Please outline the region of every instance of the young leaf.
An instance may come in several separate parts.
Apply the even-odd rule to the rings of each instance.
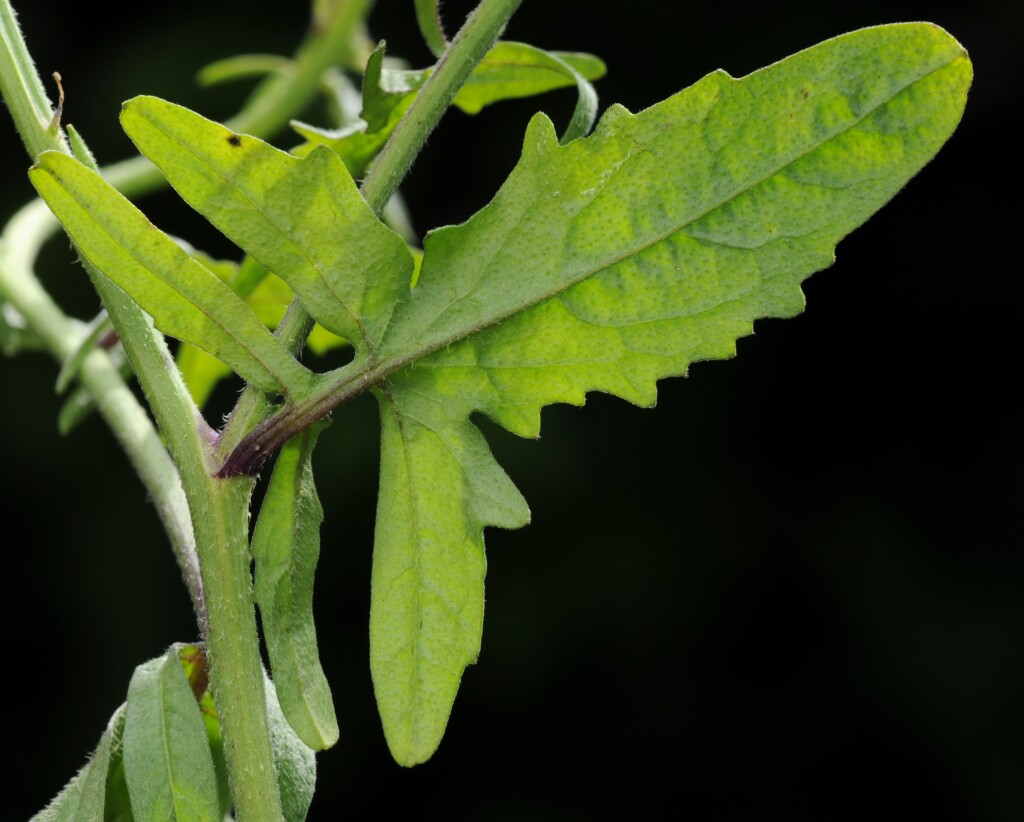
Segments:
[[[276,691],[285,716],[305,744],[316,750],[328,749],[337,741],[339,733],[329,686],[320,664],[312,609],[314,574],[320,550],[319,530],[324,515],[314,485],[311,462],[313,448],[323,426],[317,425],[301,433],[280,451],[252,539],[252,553],[255,564],[254,596],[259,608]]]
[[[415,0],[415,8],[418,25],[424,40],[435,57],[440,57],[444,52],[448,44],[447,38],[444,31],[440,15],[439,0]]]
[[[295,71],[295,64],[293,60],[279,55],[267,54],[243,54],[219,60],[209,64],[200,70],[196,78],[199,85],[210,86],[275,73],[284,75]]]
[[[322,326],[351,342],[360,353],[373,359],[400,289],[409,282],[414,264],[405,242],[372,214],[337,154],[322,148],[299,160],[253,137],[240,136],[186,109],[155,98],[139,97],[124,104],[122,125],[141,151],[158,165],[181,196],[251,256],[283,279],[299,295],[308,311]]]
[[[114,759],[120,760],[122,736],[125,715],[124,706],[120,706],[111,719],[96,750],[86,765],[44,810],[35,815],[30,822],[92,822],[105,819],[105,807],[119,807],[119,802],[108,803],[108,772]]]
[[[109,333],[114,328],[105,310],[99,313],[83,331],[82,338],[74,350],[63,363],[55,383],[55,392],[59,395],[64,393],[77,375],[82,363],[103,336]]]
[[[228,364],[243,378],[265,390],[293,395],[302,394],[312,375],[300,365],[229,288],[147,220],[145,216],[100,177],[73,159],[57,152],[43,152],[30,172],[31,181],[87,259],[147,311],[161,331],[202,348]]]
[[[497,43],[476,67],[453,101],[454,105],[469,114],[477,114],[485,107],[500,101],[533,96],[576,84],[579,98],[569,129],[573,136],[564,140],[566,142],[589,131],[597,112],[597,96],[589,81],[602,77],[607,72],[603,61],[592,55],[577,53],[547,52],[528,44],[507,41]],[[371,55],[364,77],[362,118],[367,124],[367,133],[377,132],[396,122],[394,110],[407,106],[432,73],[432,69],[410,71],[383,68],[384,46],[383,42]]]
[[[938,150],[959,122],[971,76],[970,64],[960,44],[933,25],[911,24],[863,30],[822,44],[738,81],[720,71],[637,116],[618,107],[608,111],[592,137],[559,147],[549,119],[536,116],[527,132],[522,158],[492,203],[465,224],[429,234],[419,284],[394,312],[374,376],[355,366],[337,388],[389,372],[383,391],[382,473],[371,607],[371,667],[391,752],[403,765],[424,761],[438,744],[463,667],[476,655],[483,607],[483,526],[523,524],[526,508],[467,417],[479,410],[520,436],[538,435],[541,407],[554,402],[583,403],[586,392],[599,389],[644,406],[655,403],[657,379],[684,373],[693,361],[733,356],[736,339],[750,333],[755,318],[793,316],[804,307],[800,281],[833,262],[835,244],[894,195]]]
[[[136,668],[129,687],[124,738],[124,769],[134,814],[137,819],[188,819],[200,822],[220,822],[220,811],[216,776],[202,716],[180,660],[177,646],[172,646],[168,653]]]
[[[575,84],[578,89],[578,102],[563,141],[567,142],[589,131],[597,111],[597,97],[589,81],[599,79],[607,72],[604,63],[594,55],[565,52],[547,52],[522,43],[498,42],[477,66],[452,103],[468,114],[476,114],[488,105],[505,100],[532,96]],[[364,76],[362,117],[366,125],[352,125],[336,131],[324,130],[301,123],[293,123],[293,127],[308,141],[293,151],[300,156],[307,155],[316,145],[326,145],[341,156],[353,177],[361,177],[384,144],[431,73],[431,69],[409,71],[383,68],[383,47],[378,47],[371,56]]]

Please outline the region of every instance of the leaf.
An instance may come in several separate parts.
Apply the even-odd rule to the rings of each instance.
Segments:
[[[28,328],[24,318],[12,305],[0,298],[0,352],[7,356],[14,356],[24,351],[43,350],[45,347],[41,339]]]
[[[405,242],[374,216],[337,155],[327,149],[315,150],[307,158],[297,159],[255,138],[238,135],[186,109],[155,98],[138,97],[125,104],[121,124],[142,152],[156,163],[185,200],[255,259],[282,278],[301,298],[306,309],[322,326],[351,342],[360,353],[373,359],[398,293],[412,275],[413,261]]]
[[[180,660],[177,646],[172,646],[167,654],[137,667],[129,685],[124,741],[124,763],[126,780],[135,817],[140,820],[173,819],[220,822],[220,811],[216,776],[202,716]]]
[[[440,15],[439,0],[415,0],[415,8],[418,25],[425,42],[435,57],[440,57],[447,47],[448,41],[444,31]]]
[[[617,106],[605,115],[593,136],[560,147],[549,119],[539,114],[529,126],[521,160],[492,203],[463,225],[428,234],[420,282],[395,310],[374,371],[355,365],[338,381],[336,391],[389,374],[382,387],[382,468],[371,604],[371,666],[381,715],[393,756],[406,766],[427,759],[439,742],[463,668],[477,656],[483,612],[483,526],[513,527],[525,523],[528,510],[468,417],[479,410],[519,436],[538,436],[542,406],[559,401],[582,405],[588,390],[609,392],[642,406],[655,403],[657,379],[684,373],[693,361],[733,356],[737,338],[750,333],[755,318],[793,316],[804,308],[800,281],[833,262],[835,244],[886,202],[935,154],[959,122],[972,72],[963,48],[937,26],[910,24],[863,30],[821,44],[738,81],[721,71],[636,116]]]
[[[277,779],[285,822],[303,822],[311,804],[315,788],[316,774],[315,752],[301,740],[283,714],[273,683],[265,676],[264,691],[266,695],[268,722]]]
[[[199,85],[206,87],[269,74],[288,74],[295,71],[295,64],[293,60],[279,55],[267,54],[243,54],[210,63],[200,70],[196,78]]]
[[[116,725],[111,744],[110,759],[107,771],[106,786],[106,798],[103,818],[105,822],[134,822],[127,785],[124,772],[123,752],[124,717],[126,712],[122,709],[120,713],[120,718]]]
[[[383,129],[390,124],[392,129],[397,122],[393,116],[396,110],[407,108],[430,72],[413,72],[389,70],[385,74],[384,63],[386,48],[385,42],[381,41],[369,56],[363,78],[361,119],[366,123],[365,129],[368,135]]]
[[[496,44],[456,97],[455,105],[469,114],[476,114],[485,107],[499,101],[532,96],[576,84],[578,95],[577,105],[563,140],[568,142],[587,133],[593,125],[597,112],[597,96],[589,81],[603,77],[607,70],[603,62],[592,54],[548,52],[527,44],[507,41]]]
[[[588,53],[546,52],[523,43],[498,42],[477,66],[452,103],[468,114],[478,114],[484,107],[503,100],[527,97],[574,85],[578,87],[578,102],[566,134],[566,142],[589,131],[597,111],[597,96],[589,82],[604,76],[606,69],[602,60]],[[341,156],[353,177],[362,177],[431,73],[432,69],[410,71],[383,68],[383,43],[370,57],[364,78],[362,118],[367,124],[350,126],[334,131],[321,129],[301,123],[293,123],[293,127],[308,141],[294,152],[303,157],[317,145],[326,145]]]
[[[90,391],[82,386],[78,386],[70,391],[66,400],[59,411],[57,421],[57,429],[61,436],[67,436],[95,411],[96,407],[95,402]],[[113,364],[124,379],[130,378],[133,373],[125,352],[123,346],[118,345],[106,352]]]
[[[268,391],[301,395],[313,376],[298,363],[230,289],[147,220],[145,216],[97,175],[72,158],[57,152],[43,152],[30,172],[31,181],[87,259],[149,313],[160,330],[181,340],[192,343],[224,361],[249,382]]]
[[[83,330],[82,337],[72,352],[63,363],[55,383],[55,392],[59,395],[65,392],[77,375],[83,362],[90,352],[94,349],[101,338],[112,330],[113,326],[105,310],[101,310],[93,320]]]
[[[120,758],[121,743],[125,712],[122,705],[111,718],[96,750],[86,765],[44,810],[33,816],[31,822],[94,822],[105,819],[105,808],[108,804],[107,793],[108,773],[112,760]],[[115,801],[112,806],[119,805]]]
[[[323,425],[316,425],[293,438],[280,452],[260,512],[251,547],[255,568],[254,596],[259,608],[276,691],[281,707],[291,726],[306,745],[316,750],[328,749],[337,741],[339,732],[330,689],[320,663],[313,614],[314,575],[320,551],[320,528],[323,512],[314,484],[311,462],[312,451]]]

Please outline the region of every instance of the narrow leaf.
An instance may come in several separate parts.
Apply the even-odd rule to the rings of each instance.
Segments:
[[[229,288],[153,225],[136,208],[97,175],[72,158],[56,152],[44,152],[30,172],[31,181],[87,259],[147,311],[161,331],[202,348],[227,363],[246,380],[266,390],[301,395],[312,377],[289,353]]]
[[[219,822],[220,816],[216,776],[202,716],[180,661],[177,648],[173,646],[165,655],[137,667],[129,687],[124,740],[124,768],[134,814],[139,820],[176,819]]]
[[[447,47],[448,41],[444,31],[440,15],[439,0],[415,0],[415,7],[418,26],[427,45],[435,57],[440,57]]]
[[[429,72],[385,71],[384,66],[386,43],[382,40],[369,56],[363,77],[361,118],[366,124],[365,131],[369,134],[380,131],[393,122],[396,109],[404,109],[422,85]]]
[[[61,436],[67,436],[72,432],[96,410],[95,402],[90,391],[82,386],[78,386],[70,391],[58,414],[57,421],[57,429]],[[132,376],[132,370],[122,346],[118,345],[107,352],[108,356],[123,378],[128,379]]]
[[[84,330],[80,342],[64,362],[59,372],[55,385],[55,392],[59,395],[64,393],[77,375],[82,363],[86,357],[95,347],[100,339],[112,330],[112,324],[105,311],[101,311]]]
[[[33,351],[45,348],[41,339],[28,329],[25,320],[13,306],[0,298],[0,352],[7,356],[14,356],[24,351]]]
[[[371,668],[391,753],[404,765],[425,760],[438,744],[464,666],[476,655],[483,611],[483,527],[520,525],[527,517],[522,500],[494,463],[469,416],[478,410],[523,437],[538,435],[542,406],[556,402],[583,404],[587,391],[602,390],[643,406],[655,403],[657,379],[685,373],[692,361],[733,356],[736,338],[749,334],[756,317],[790,317],[803,309],[802,279],[832,263],[835,244],[885,203],[937,152],[959,122],[972,72],[962,47],[936,26],[912,24],[862,30],[822,44],[738,81],[720,71],[637,116],[614,106],[591,136],[560,147],[549,119],[539,114],[528,129],[521,160],[492,203],[463,225],[428,234],[419,284],[395,311],[374,374],[384,374],[381,488],[371,604]],[[368,376],[366,367],[353,367],[339,382],[339,393]]]
[[[527,44],[505,41],[495,45],[456,97],[454,104],[467,113],[476,114],[486,106],[503,100],[527,97],[574,85],[578,88],[578,102],[563,141],[568,142],[587,133],[593,125],[597,112],[597,95],[589,81],[600,78],[606,71],[604,63],[593,55],[548,52]]]
[[[314,485],[311,461],[313,448],[323,426],[319,425],[300,433],[280,451],[252,539],[252,553],[255,564],[254,596],[259,608],[276,691],[283,711],[289,722],[306,745],[317,750],[329,748],[337,741],[339,732],[330,690],[319,659],[313,613],[314,574],[320,550],[319,530],[324,516]]]
[[[590,130],[597,112],[597,96],[589,82],[605,75],[605,65],[598,57],[584,53],[546,52],[523,43],[499,42],[477,66],[452,103],[468,114],[477,114],[485,107],[503,100],[527,97],[574,85],[580,90],[577,105],[564,138],[566,142]],[[379,46],[368,62],[363,88],[363,125],[353,125],[337,130],[324,130],[301,123],[293,123],[293,127],[308,141],[293,152],[303,157],[318,145],[326,145],[341,156],[353,177],[362,177],[433,70],[400,70],[383,68],[383,50]]]
[[[253,137],[237,135],[199,115],[155,98],[140,97],[126,103],[122,115],[122,125],[141,151],[157,165],[185,200],[255,259],[282,278],[299,295],[310,314],[327,329],[351,342],[360,352],[372,358],[389,319],[398,291],[410,281],[414,263],[404,241],[377,219],[365,203],[340,158],[328,149],[316,150],[304,159],[295,158]]]
[[[66,133],[75,158],[89,169],[99,172],[99,166],[91,150],[81,135],[73,126],[69,124],[65,128]]]
[[[294,61],[280,55],[266,54],[245,54],[219,60],[209,64],[200,70],[196,78],[199,84],[206,87],[273,73],[280,74],[288,74],[295,70]]]
[[[107,804],[108,771],[113,757],[119,759],[125,712],[122,705],[110,720],[97,748],[86,765],[44,810],[32,817],[31,822],[94,822],[105,819],[105,808]]]
[[[276,691],[269,679],[265,677],[264,690],[266,697],[268,722],[275,768],[285,822],[303,822],[311,804],[315,788],[316,776],[316,763],[315,752],[302,741],[283,714]]]

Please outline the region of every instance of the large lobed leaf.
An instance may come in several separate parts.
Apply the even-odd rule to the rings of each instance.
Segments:
[[[549,119],[538,115],[528,128],[522,158],[492,203],[464,224],[428,235],[422,272],[412,296],[397,307],[380,352],[384,362],[409,363],[389,376],[383,394],[382,468],[371,616],[371,666],[388,741],[397,760],[409,765],[427,759],[439,742],[463,669],[478,653],[483,611],[483,527],[523,524],[527,509],[467,418],[477,410],[524,437],[539,434],[541,406],[554,402],[583,403],[586,392],[600,389],[644,406],[655,403],[657,379],[682,374],[693,361],[733,356],[736,338],[749,334],[756,317],[791,317],[804,307],[800,281],[833,262],[835,244],[894,195],[936,152],[959,122],[972,71],[960,45],[935,26],[915,24],[863,30],[820,45],[738,81],[718,71],[692,87],[635,116],[618,107],[608,111],[592,137],[560,147]]]

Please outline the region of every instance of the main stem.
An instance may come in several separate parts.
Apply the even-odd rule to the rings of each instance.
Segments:
[[[253,483],[248,478],[225,480],[215,478],[205,427],[163,343],[141,311],[129,299],[118,300],[109,280],[87,267],[107,307],[168,443],[165,449],[146,414],[107,357],[97,350],[84,360],[79,374],[157,503],[173,543],[178,539],[188,556],[182,564],[201,626],[205,628],[213,689],[225,739],[225,751],[236,812],[243,822],[280,822],[282,816],[266,714],[263,673],[251,589],[248,548],[248,511]],[[370,0],[352,0],[336,5],[332,17],[300,48],[292,74],[265,82],[232,124],[238,129],[264,135],[282,125],[317,93],[322,73],[328,66],[352,60],[355,30],[369,8]],[[45,150],[68,151],[8,0],[0,0],[0,88],[31,157]],[[0,291],[25,317],[31,328],[42,336],[59,361],[68,358],[80,333],[38,282],[31,268],[37,251],[55,223],[42,218],[27,243],[24,234],[10,237],[0,258]],[[107,169],[106,178],[126,194],[139,194],[165,182],[148,161],[137,158]],[[169,459],[168,448],[181,472]]]

